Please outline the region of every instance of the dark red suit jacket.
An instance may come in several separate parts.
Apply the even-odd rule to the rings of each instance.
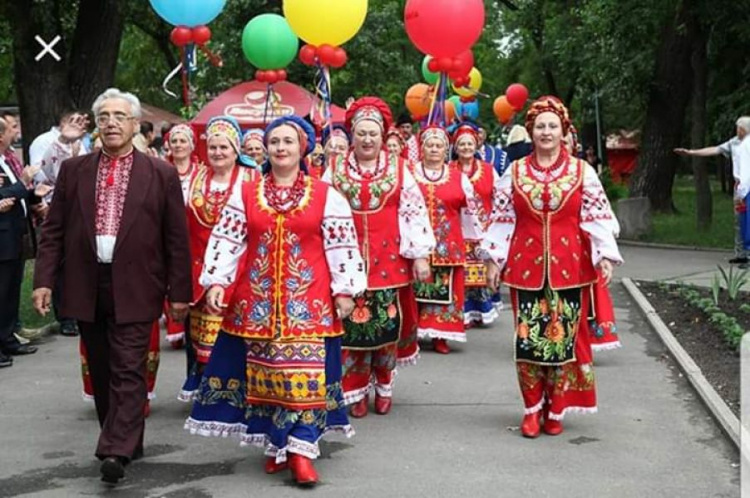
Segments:
[[[165,296],[172,302],[190,303],[192,296],[190,251],[184,204],[177,169],[165,162],[135,151],[130,179],[112,261],[112,275],[116,323],[152,322],[161,315]],[[35,267],[34,288],[54,288],[56,279],[62,278],[60,315],[87,322],[95,322],[98,267],[95,236],[96,182],[100,151],[64,161],[61,166],[48,216],[43,225]]]

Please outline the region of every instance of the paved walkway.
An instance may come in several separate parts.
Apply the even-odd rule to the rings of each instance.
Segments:
[[[680,281],[697,285],[710,286],[714,275],[719,272],[717,266],[722,266],[725,270],[729,270],[728,260],[733,257],[731,253],[714,251],[679,250],[629,246],[622,246],[621,251],[627,263],[619,274],[635,279],[660,280],[674,282]]]
[[[115,490],[108,492],[98,480],[98,465],[92,455],[98,429],[93,407],[81,401],[76,338],[49,337],[35,357],[19,358],[12,368],[0,370],[0,496],[60,497],[104,494],[115,497],[295,497],[299,496],[356,497],[595,497],[739,497],[738,456],[676,368],[618,283],[613,286],[623,349],[598,354],[596,367],[600,408],[598,415],[566,417],[564,433],[558,437],[522,438],[517,429],[523,411],[512,362],[511,313],[506,310],[494,328],[469,332],[469,342],[445,358],[426,350],[419,365],[399,372],[393,413],[385,418],[373,414],[356,423],[357,436],[350,440],[337,439],[324,445],[324,457],[317,463],[323,482],[312,492],[295,489],[288,475],[266,476],[262,470],[263,457],[256,448],[240,448],[234,441],[191,437],[181,429],[188,408],[173,399],[183,379],[184,353],[164,350],[152,414],[147,423],[147,457],[128,468],[128,478]],[[694,268],[708,272],[719,258],[706,253],[624,248],[629,263],[619,271],[620,276],[674,278],[694,273]]]

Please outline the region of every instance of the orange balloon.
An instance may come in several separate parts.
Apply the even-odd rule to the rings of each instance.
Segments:
[[[446,124],[450,124],[455,119],[456,115],[456,109],[455,105],[452,101],[446,100],[445,103],[445,120]]]
[[[405,98],[405,103],[406,107],[413,116],[426,116],[430,110],[431,98],[430,94],[431,87],[424,83],[419,83],[412,86],[407,92]]]
[[[493,110],[494,113],[499,122],[503,124],[506,124],[510,122],[514,115],[515,111],[512,105],[508,101],[504,95],[499,97],[494,101]]]

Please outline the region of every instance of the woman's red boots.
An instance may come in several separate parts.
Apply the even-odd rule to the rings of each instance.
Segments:
[[[295,453],[290,453],[288,458],[289,462],[289,466],[296,481],[299,485],[306,486],[312,486],[318,483],[319,478],[311,459]]]

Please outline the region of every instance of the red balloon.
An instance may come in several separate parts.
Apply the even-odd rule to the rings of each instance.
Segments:
[[[512,106],[514,110],[519,111],[523,108],[529,96],[529,90],[522,84],[518,83],[514,83],[507,88],[505,93],[508,103]]]
[[[348,59],[346,51],[340,47],[336,47],[334,50],[333,59],[330,64],[332,68],[339,68],[343,67],[346,63]]]
[[[438,60],[431,57],[427,64],[429,71],[430,71],[434,73],[439,71],[440,70]]]
[[[330,66],[335,60],[335,48],[329,44],[325,44],[320,46],[317,50],[317,54],[318,58],[323,65]]]
[[[183,26],[177,26],[171,31],[170,38],[173,44],[179,47],[185,46],[193,41],[192,32],[190,28]]]
[[[466,50],[470,49],[479,38],[483,29],[485,17],[484,0],[408,0],[405,7],[404,15],[406,31],[411,41],[421,52],[438,57],[453,57]]]
[[[470,103],[476,101],[476,98],[472,96],[468,96],[468,97],[461,96],[459,100],[463,103]]]
[[[255,79],[260,82],[267,82],[268,72],[263,70],[257,70],[255,73]]]
[[[300,48],[299,54],[299,58],[302,63],[306,65],[311,66],[315,64],[316,51],[316,47],[311,45],[307,44]]]
[[[453,81],[455,86],[459,88],[467,87],[470,83],[470,78],[466,76],[460,76],[462,77],[454,78]]]
[[[198,26],[192,29],[192,39],[196,44],[201,45],[205,44],[210,40],[212,35],[211,31],[208,27],[204,25],[205,26]]]
[[[467,50],[457,55],[454,59],[454,70],[468,76],[474,66],[474,62],[475,62],[472,50]]]
[[[288,75],[286,70],[282,69],[278,70],[276,70],[276,74],[278,81],[283,81],[287,80]]]
[[[437,64],[439,72],[445,72],[447,73],[453,70],[453,62],[452,58],[448,57],[441,57],[437,59]]]

